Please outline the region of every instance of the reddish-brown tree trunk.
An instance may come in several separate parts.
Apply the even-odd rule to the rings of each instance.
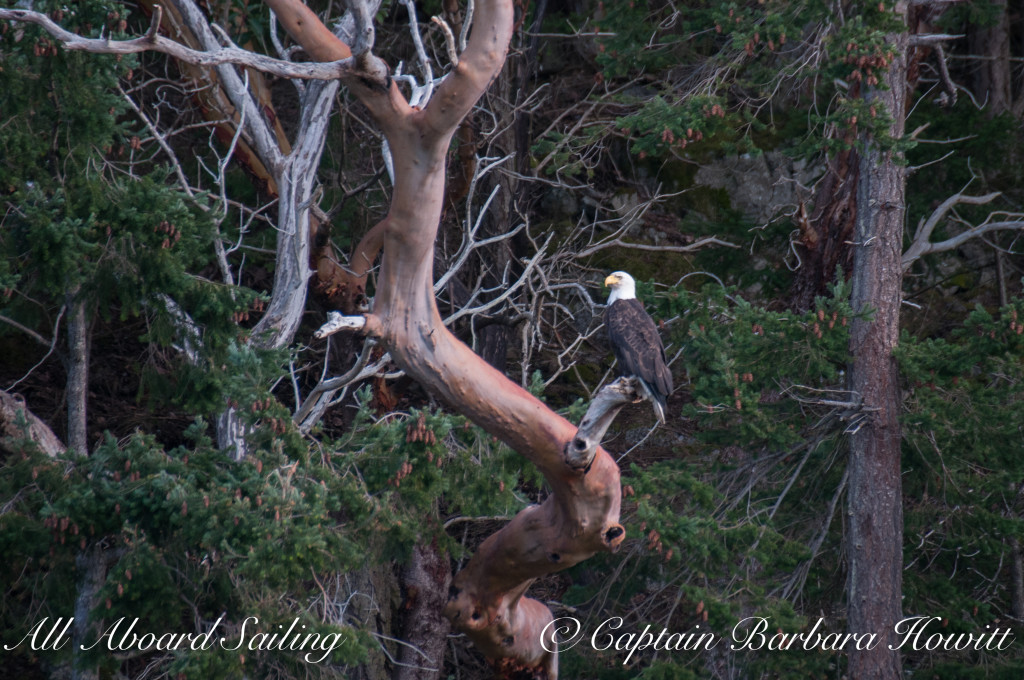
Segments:
[[[377,337],[408,375],[533,462],[545,476],[553,492],[541,505],[525,508],[499,532],[486,539],[456,580],[444,612],[455,627],[463,631],[506,674],[525,670],[538,677],[557,677],[557,658],[542,646],[541,633],[553,617],[544,604],[522,596],[535,578],[567,568],[599,552],[617,549],[625,534],[618,521],[621,498],[618,466],[600,447],[584,460],[566,454],[577,428],[484,361],[450,333],[442,322],[433,292],[434,244],[443,207],[446,156],[453,134],[502,67],[513,29],[512,0],[478,0],[469,42],[457,66],[439,86],[423,110],[411,109],[394,81],[380,78],[379,62],[355,56],[367,72],[345,82],[372,114],[388,140],[395,172],[392,202],[387,216],[367,234],[355,250],[349,268],[352,273],[350,295],[362,291],[367,271],[381,253],[372,313],[365,316],[365,331]],[[324,61],[344,58],[337,38],[298,0],[267,0],[283,25],[313,58]]]
[[[862,399],[861,418],[850,437],[848,499],[848,627],[851,632],[877,634],[877,644],[872,650],[849,650],[848,677],[860,680],[898,680],[901,676],[900,653],[889,648],[897,642],[894,627],[902,617],[902,522],[900,396],[897,368],[893,353],[898,338],[902,279],[901,263],[905,183],[904,168],[895,152],[881,150],[876,140],[865,138],[859,176],[851,301],[854,309],[869,316],[855,319],[851,327],[849,381],[851,390]],[[893,121],[889,134],[895,140],[903,136],[906,98],[906,61],[907,33],[891,36],[897,52],[885,75],[887,89],[870,89],[864,96],[890,112]]]

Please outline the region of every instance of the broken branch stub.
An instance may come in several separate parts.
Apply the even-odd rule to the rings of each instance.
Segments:
[[[335,311],[330,311],[328,314],[328,319],[314,334],[315,339],[322,339],[340,331],[347,330],[362,330],[366,325],[366,317],[362,316],[345,316]]]
[[[585,470],[589,469],[597,450],[607,430],[624,405],[647,399],[638,387],[637,379],[630,377],[620,377],[615,381],[604,386],[592,402],[580,423],[578,431],[566,448],[565,455],[566,462],[572,469]]]

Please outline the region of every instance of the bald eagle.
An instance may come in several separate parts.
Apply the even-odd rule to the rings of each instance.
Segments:
[[[604,282],[611,290],[604,319],[608,334],[617,361],[619,376],[638,378],[641,386],[654,407],[657,418],[663,425],[666,420],[666,400],[673,388],[672,379],[661,338],[653,321],[635,295],[635,280],[627,273],[618,271],[609,275]]]

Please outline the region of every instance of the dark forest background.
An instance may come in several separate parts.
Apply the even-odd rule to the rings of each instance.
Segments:
[[[851,442],[869,417],[847,379],[852,366],[850,328],[877,312],[852,303],[858,213],[878,203],[864,180],[865,158],[894,165],[902,179],[902,293],[896,318],[901,481],[902,613],[938,617],[930,633],[977,633],[1020,626],[1024,616],[1024,241],[1024,6],[1019,0],[911,3],[902,16],[890,2],[606,2],[543,0],[516,3],[517,27],[506,66],[453,142],[435,268],[436,292],[445,322],[483,357],[575,422],[614,369],[601,324],[607,273],[628,270],[665,340],[676,384],[667,425],[657,428],[648,405],[629,406],[604,441],[623,471],[624,547],[533,583],[529,594],[591,631],[610,617],[623,617],[623,631],[707,629],[723,637],[745,616],[769,617],[772,630],[847,629],[850,517],[874,511],[849,499]],[[312,129],[325,140],[310,199],[313,270],[299,331],[282,343],[252,337],[274,293],[276,239],[283,220],[277,182],[215,72],[151,53],[120,57],[66,51],[37,27],[6,21],[0,25],[0,550],[2,644],[14,645],[43,617],[76,616],[75,640],[89,639],[122,615],[153,632],[202,631],[221,615],[235,634],[245,616],[347,635],[328,663],[305,664],[295,652],[50,652],[0,651],[4,677],[482,678],[492,673],[482,655],[459,634],[446,637],[444,659],[420,658],[407,643],[422,622],[414,566],[425,551],[456,572],[485,537],[549,491],[532,465],[435,399],[359,335],[312,336],[343,297],[333,273],[389,204],[388,152],[365,110],[342,88],[319,129],[302,112],[314,85],[240,69],[273,141],[285,150]],[[585,641],[560,657],[563,678],[842,678],[846,655],[823,651],[657,652],[594,651]],[[30,6],[82,35],[138,36],[149,27],[154,2],[36,0]],[[998,651],[903,650],[907,678],[1021,678],[1024,645]],[[302,60],[261,3],[210,0],[201,7],[239,47]],[[425,69],[410,37],[410,3],[384,1],[377,13],[377,53],[423,83]],[[440,17],[458,40],[466,8],[448,0],[413,5],[434,78],[452,66]],[[885,87],[898,53],[906,54],[900,120],[864,93]],[[181,42],[196,41],[167,10],[161,30]],[[316,1],[311,8],[334,19],[345,7]]]

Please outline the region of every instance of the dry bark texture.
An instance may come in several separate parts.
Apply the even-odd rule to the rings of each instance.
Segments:
[[[848,676],[860,680],[898,680],[901,676],[900,653],[889,648],[896,645],[894,626],[902,617],[902,503],[900,453],[900,391],[896,361],[892,354],[898,340],[902,282],[901,250],[905,205],[904,167],[893,152],[881,150],[873,139],[866,139],[859,171],[851,303],[856,311],[870,314],[856,318],[851,327],[850,353],[852,358],[849,373],[850,389],[862,399],[862,418],[850,436],[848,498],[849,528],[847,536],[848,572],[848,625],[851,632],[879,634],[875,649],[849,652]],[[885,75],[886,90],[874,89],[864,95],[890,112],[893,122],[889,133],[894,140],[903,136],[906,111],[906,63],[907,33],[889,36],[897,52]]]
[[[21,396],[4,391],[0,391],[0,452],[13,453],[14,449],[7,446],[6,439],[18,440],[27,438],[34,442],[45,454],[54,457],[65,451],[65,446],[44,421],[28,410]]]
[[[971,26],[968,38],[970,53],[980,57],[973,69],[974,79],[973,86],[975,96],[980,102],[984,102],[987,115],[993,117],[1011,112],[1019,116],[1021,107],[1013,105],[1013,73],[1010,44],[1011,37],[1010,14],[1007,0],[992,0],[991,6],[998,13],[995,22]]]
[[[439,397],[536,464],[548,480],[552,493],[543,504],[525,509],[504,528],[484,541],[464,570],[457,575],[444,612],[456,629],[463,630],[505,676],[526,671],[536,677],[557,677],[557,658],[541,645],[541,631],[553,618],[546,605],[522,596],[535,578],[570,567],[600,551],[616,550],[625,535],[618,521],[621,497],[618,466],[602,448],[596,448],[588,465],[569,466],[565,451],[577,432],[574,426],[476,355],[444,327],[432,292],[434,243],[443,207],[446,153],[457,127],[502,68],[513,28],[513,3],[509,0],[477,1],[470,39],[458,62],[424,109],[413,109],[366,45],[350,50],[365,72],[344,81],[370,112],[388,139],[394,162],[394,192],[389,213],[358,244],[349,267],[346,314],[355,312],[354,303],[364,293],[366,273],[381,254],[372,314],[366,315],[366,331],[377,338],[401,367]],[[298,0],[267,0],[285,28],[315,60],[328,61],[344,58],[347,47]]]
[[[805,205],[801,204],[796,219],[800,235],[797,245],[801,260],[791,290],[789,305],[793,309],[805,311],[813,307],[815,297],[827,293],[828,286],[834,282],[837,265],[845,272],[850,272],[851,251],[849,246],[856,218],[856,194],[860,161],[858,153],[852,148],[841,152],[832,158],[816,193],[812,213],[808,215]]]
[[[221,83],[215,69],[179,61],[178,66],[183,76],[194,86],[193,95],[204,118],[214,124],[215,135],[228,148],[237,132],[240,115]],[[194,50],[203,50],[203,44],[189,27],[175,3],[161,3],[156,0],[143,0],[140,4],[144,11],[151,15],[158,4],[161,8],[160,31],[174,40]],[[233,157],[252,177],[257,186],[276,197],[277,191],[273,176],[250,143],[244,137],[236,143]],[[261,109],[267,117],[280,144],[282,153],[287,154],[290,150],[284,131],[274,112],[270,90],[265,77],[259,70],[246,68],[250,89],[258,100]]]
[[[392,680],[433,680],[440,676],[447,645],[447,638],[450,628],[449,622],[442,613],[451,581],[451,573],[448,554],[435,544],[419,544],[414,546],[410,560],[402,572],[401,579],[405,597],[402,607],[404,644],[397,648],[398,663],[392,676]]]
[[[88,325],[86,304],[76,289],[67,294],[66,299],[69,310],[69,317],[67,325],[68,367],[66,400],[68,416],[67,439],[69,448],[84,456],[89,454],[87,433],[88,371],[89,358]]]

